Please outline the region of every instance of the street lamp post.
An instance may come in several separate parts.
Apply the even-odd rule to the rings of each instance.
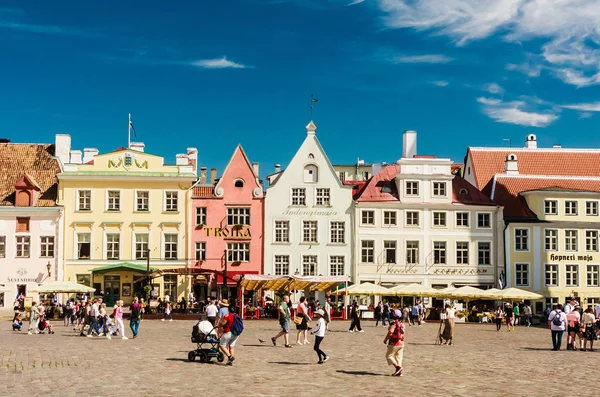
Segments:
[[[223,283],[223,291],[222,295],[226,295],[225,298],[229,299],[229,298],[228,294],[224,294],[227,292],[227,268],[228,262],[227,253],[227,249],[225,249],[224,252],[224,264]]]

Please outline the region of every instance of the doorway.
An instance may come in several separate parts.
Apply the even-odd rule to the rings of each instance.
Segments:
[[[104,276],[104,300],[106,303],[106,305],[110,307],[115,305],[116,301],[120,300],[120,276]]]

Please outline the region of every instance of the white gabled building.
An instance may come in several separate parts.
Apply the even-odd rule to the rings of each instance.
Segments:
[[[268,177],[269,182],[265,203],[264,274],[277,275],[351,275],[353,230],[352,217],[352,187],[343,185],[316,136],[316,125],[311,121],[307,126],[307,136],[286,169],[282,171],[276,165],[276,173]]]

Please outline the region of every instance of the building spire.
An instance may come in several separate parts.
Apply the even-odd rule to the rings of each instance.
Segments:
[[[315,135],[315,132],[317,128],[316,124],[311,120],[307,126],[306,127],[307,131],[307,135]]]

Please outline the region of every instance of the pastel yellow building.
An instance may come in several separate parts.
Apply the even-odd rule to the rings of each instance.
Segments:
[[[176,165],[165,165],[163,157],[145,153],[143,143],[132,143],[129,149],[121,148],[109,153],[101,154],[95,149],[71,150],[71,138],[67,135],[56,135],[56,157],[61,161],[63,170],[58,176],[59,182],[58,204],[65,207],[64,224],[64,280],[74,281],[94,287],[97,294],[103,294],[108,305],[121,298],[128,304],[136,296],[143,296],[148,266],[154,275],[152,279],[152,295],[156,297],[170,296],[172,300],[180,299],[190,291],[190,277],[178,274],[191,263],[188,250],[190,233],[191,187],[196,180],[197,149],[189,148],[186,154],[177,155]]]

